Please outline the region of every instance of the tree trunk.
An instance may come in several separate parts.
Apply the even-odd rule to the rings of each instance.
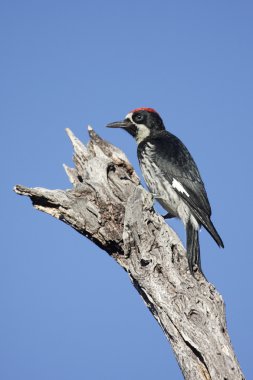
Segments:
[[[28,188],[18,185],[14,189],[18,194],[29,196],[35,208],[63,221],[91,240],[115,259],[128,273],[133,284],[140,294],[149,309],[160,325],[171,344],[185,379],[190,380],[240,380],[244,378],[232,348],[226,325],[224,302],[220,294],[199,272],[195,272],[195,278],[189,273],[185,250],[177,235],[166,223],[163,218],[154,211],[152,195],[141,186],[139,179],[123,152],[102,139],[89,127],[90,141],[86,148],[68,129],[67,132],[73,144],[75,168],[64,167],[73,186],[72,190],[49,190],[41,188]]]

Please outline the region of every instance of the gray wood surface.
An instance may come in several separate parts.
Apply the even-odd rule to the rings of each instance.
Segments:
[[[86,147],[68,129],[67,132],[73,144],[75,168],[64,167],[73,186],[72,190],[50,190],[42,188],[28,188],[17,184],[15,188],[16,193],[30,197],[35,208],[63,221],[91,240],[110,255],[128,272],[130,279],[164,332],[172,347],[185,379],[190,380],[240,380],[244,378],[233,350],[226,326],[224,301],[213,285],[197,272],[193,278],[189,271],[184,247],[176,234],[154,210],[152,196],[141,185],[137,175],[123,152],[100,137],[89,127],[90,141]]]

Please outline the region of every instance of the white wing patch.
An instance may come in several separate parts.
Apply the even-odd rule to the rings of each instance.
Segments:
[[[185,194],[188,198],[190,196],[186,190],[184,188],[181,183],[174,178],[173,177],[172,187],[176,189],[180,192]]]

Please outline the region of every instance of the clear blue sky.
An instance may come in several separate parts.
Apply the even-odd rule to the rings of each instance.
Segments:
[[[67,126],[84,141],[88,141],[86,125],[90,124],[105,138],[123,149],[139,173],[135,142],[122,131],[103,128],[106,123],[123,118],[132,108],[148,106],[158,109],[169,130],[181,138],[194,155],[204,179],[213,211],[213,220],[225,243],[225,250],[220,250],[204,230],[201,234],[202,265],[207,277],[225,298],[228,325],[233,344],[247,378],[253,377],[252,348],[252,265],[252,128],[253,6],[251,1],[226,0],[222,1],[132,1],[47,1],[2,1],[0,6],[1,50],[1,174],[2,226],[0,276],[0,380],[16,380],[147,379],[183,379],[166,339],[130,282],[126,274],[113,260],[83,237],[62,223],[33,209],[29,200],[15,195],[11,188],[16,184],[53,188],[69,188],[70,184],[62,168],[62,163],[71,164],[72,149],[64,130]],[[182,225],[173,222],[174,228],[184,237]]]

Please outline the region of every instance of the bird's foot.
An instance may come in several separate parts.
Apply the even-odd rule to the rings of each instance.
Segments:
[[[150,193],[154,199],[160,198],[159,194],[155,193],[150,192],[152,193]]]

